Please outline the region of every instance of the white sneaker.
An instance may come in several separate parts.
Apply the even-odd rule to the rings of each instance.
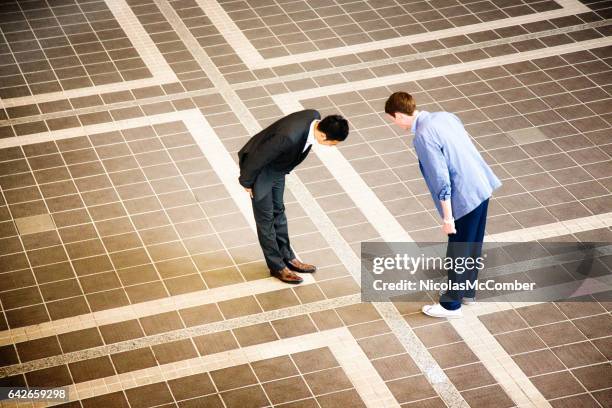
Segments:
[[[465,297],[463,297],[462,300],[462,304],[464,305],[471,306],[476,304],[476,302],[475,298]]]
[[[427,315],[434,317],[443,318],[459,318],[463,317],[463,312],[462,314],[461,308],[454,310],[448,310],[443,307],[438,303],[431,305],[426,305],[422,307],[422,312]]]
[[[462,300],[462,304],[465,305],[471,306],[476,304],[476,302],[475,298],[467,297],[463,297]],[[439,297],[443,296],[446,292],[445,290],[440,290],[439,293]]]

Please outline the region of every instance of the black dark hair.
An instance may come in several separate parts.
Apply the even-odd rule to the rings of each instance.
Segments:
[[[317,128],[321,132],[322,132],[326,135],[326,139],[329,140],[343,141],[348,137],[349,128],[348,121],[340,115],[329,115],[319,122]]]

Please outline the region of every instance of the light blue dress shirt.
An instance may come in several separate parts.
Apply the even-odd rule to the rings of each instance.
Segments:
[[[413,143],[419,162],[419,166],[437,209],[442,218],[443,216],[440,200],[447,200],[450,196],[454,219],[458,219],[470,212],[491,196],[493,191],[502,184],[481,156],[470,139],[461,121],[456,115],[446,112],[433,112],[419,111],[415,119],[411,129],[415,136]]]

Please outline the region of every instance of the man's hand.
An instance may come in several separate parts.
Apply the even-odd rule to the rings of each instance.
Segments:
[[[252,197],[253,199],[253,195],[252,188],[245,188],[245,191],[249,193],[251,199]]]
[[[442,232],[446,235],[452,234],[456,234],[454,219],[450,219],[452,220],[444,220],[443,223],[442,228]]]

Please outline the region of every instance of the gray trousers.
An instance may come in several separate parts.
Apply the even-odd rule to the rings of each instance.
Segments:
[[[283,197],[285,184],[285,175],[275,177],[270,191],[262,197],[260,197],[256,200],[252,198],[252,204],[257,230],[258,239],[264,255],[268,268],[272,271],[278,271],[286,267],[286,261],[294,259],[295,255],[291,249],[288,231],[288,227]]]

